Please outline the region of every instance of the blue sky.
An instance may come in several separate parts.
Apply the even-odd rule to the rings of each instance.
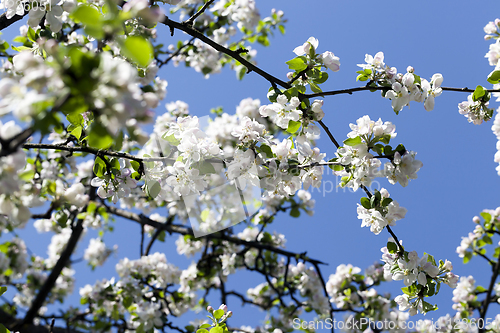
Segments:
[[[355,79],[356,64],[363,63],[365,55],[384,51],[386,64],[397,67],[399,72],[405,72],[407,65],[414,66],[416,74],[428,79],[436,72],[444,76],[443,86],[473,88],[479,84],[490,88],[485,76],[492,70],[484,56],[491,41],[484,41],[483,25],[500,16],[500,6],[494,1],[445,1],[318,1],[269,1],[257,1],[262,16],[266,16],[272,8],[282,9],[288,21],[285,35],[276,34],[268,48],[257,47],[257,66],[284,80],[288,70],[285,62],[295,57],[292,50],[312,36],[319,39],[319,52],[331,51],[340,58],[341,70],[331,75],[323,90],[332,90],[361,86]],[[416,250],[421,257],[426,251],[439,259],[448,259],[454,263],[454,272],[459,275],[473,275],[485,287],[490,270],[483,259],[477,258],[463,266],[455,251],[462,237],[475,228],[470,219],[486,208],[493,209],[500,205],[498,191],[500,183],[493,160],[496,139],[491,130],[491,122],[478,126],[468,123],[466,118],[458,113],[457,104],[467,98],[467,93],[445,92],[437,98],[434,110],[427,113],[421,104],[413,103],[395,116],[389,100],[381,98],[380,93],[360,92],[352,94],[326,97],[323,109],[326,114],[324,121],[339,142],[345,139],[351,123],[367,113],[371,118],[394,122],[398,134],[393,143],[402,143],[410,150],[418,151],[417,158],[424,163],[416,178],[406,188],[378,180],[408,212],[405,219],[398,221],[394,231],[409,251]],[[315,192],[316,208],[313,218],[303,215],[297,220],[283,213],[270,228],[286,235],[287,249],[299,252],[307,251],[309,256],[330,263],[322,269],[326,280],[340,263],[350,263],[363,269],[381,258],[380,248],[384,246],[389,235],[385,230],[377,237],[366,228],[361,229],[355,208],[362,194],[338,188],[326,194]],[[199,116],[207,114],[211,108],[222,106],[226,112],[233,113],[240,100],[248,97],[259,98],[264,105],[269,84],[253,72],[238,82],[233,71],[226,69],[207,80],[193,70],[180,67],[166,66],[159,74],[169,82],[166,102],[182,100],[189,104],[192,113]],[[115,276],[114,263],[122,257],[138,258],[139,226],[119,219],[116,223],[116,233],[104,236],[110,245],[119,244],[118,256],[110,261],[107,266],[90,273],[83,263],[76,266],[77,288],[100,279]],[[240,300],[230,298],[229,306],[236,315],[230,326],[248,325],[257,326],[264,316],[248,308],[239,309]],[[441,308],[425,318],[435,318],[446,313],[452,313],[452,289],[444,285],[439,295],[430,300]],[[191,261],[175,254],[175,238],[167,237],[167,242],[157,244],[153,250],[165,252],[168,260],[186,269]],[[38,236],[30,223],[21,234],[27,235],[27,245],[44,256],[50,236]],[[255,286],[262,282],[246,274],[238,274],[228,283],[233,286]],[[185,37],[178,30],[172,38],[167,28],[159,26],[160,41],[167,45]],[[328,158],[334,157],[335,148],[324,134],[317,144]],[[382,289],[398,295],[402,282],[392,282]],[[488,318],[500,312],[498,305],[490,307]],[[90,232],[79,249],[80,255],[88,243]],[[335,177],[330,174],[324,177],[325,182],[336,182]],[[70,303],[77,304],[78,298],[73,296]],[[156,112],[164,113],[163,103]],[[203,318],[203,314],[185,318]],[[214,297],[214,305],[219,305],[219,299]],[[496,108],[498,103],[492,102],[490,106]],[[188,323],[182,319],[178,323]]]

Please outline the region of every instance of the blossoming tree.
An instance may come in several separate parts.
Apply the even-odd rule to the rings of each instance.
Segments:
[[[0,29],[6,29],[19,20],[26,21],[12,44],[0,43],[2,61],[0,87],[0,231],[9,239],[0,245],[0,293],[7,295],[0,310],[0,330],[30,331],[200,332],[288,332],[298,328],[314,330],[303,322],[305,312],[314,312],[319,320],[337,317],[352,323],[351,331],[405,331],[405,322],[418,313],[426,314],[438,309],[432,298],[446,285],[453,288],[453,312],[438,319],[438,331],[500,331],[500,315],[492,316],[492,307],[499,299],[500,246],[497,239],[500,232],[500,209],[485,210],[472,220],[477,225],[456,250],[465,263],[476,256],[485,259],[490,267],[487,286],[479,286],[472,276],[456,276],[450,258],[435,258],[422,248],[407,248],[398,236],[398,224],[408,212],[390,193],[390,186],[411,187],[423,165],[411,147],[397,141],[396,124],[365,115],[345,126],[346,134],[332,133],[329,106],[334,95],[378,91],[397,115],[418,102],[428,111],[438,108],[440,95],[448,92],[467,93],[457,110],[475,126],[490,121],[500,149],[500,118],[488,104],[500,91],[500,20],[491,21],[483,28],[491,45],[486,57],[494,69],[476,89],[443,86],[443,74],[437,73],[425,79],[411,65],[401,72],[385,63],[384,52],[366,55],[356,74],[359,87],[330,91],[325,84],[340,68],[340,58],[330,51],[322,51],[316,38],[297,41],[294,58],[286,62],[290,73],[282,78],[257,65],[252,44],[269,45],[269,36],[276,31],[285,32],[284,12],[277,10],[262,18],[253,0],[79,1],[70,0],[43,2],[1,0],[5,12],[0,18]],[[312,215],[315,203],[310,192],[322,186],[327,170],[339,179],[338,186],[363,194],[355,208],[362,227],[367,227],[382,249],[381,261],[363,270],[351,264],[340,264],[333,275],[323,275],[326,258],[315,258],[285,249],[285,235],[270,231],[274,220],[284,213],[296,218],[303,213]],[[161,67],[183,64],[208,77],[230,66],[241,80],[248,75],[262,76],[268,101],[244,98],[233,115],[214,108],[211,119],[191,115],[187,103],[178,101],[166,104],[167,112],[153,112],[165,98],[167,82],[158,75]],[[87,245],[82,259],[93,269],[104,264],[114,250],[103,239],[116,228],[115,219],[140,225],[140,257],[122,258],[116,266],[117,278],[103,277],[78,289],[81,305],[53,314],[50,305],[68,299],[75,287],[75,252],[86,232],[99,231]],[[262,321],[249,320],[246,327],[232,327],[227,305],[237,302],[265,310],[268,316]],[[46,257],[29,249],[30,245],[16,235],[20,229],[32,228],[52,236]],[[166,241],[167,234],[174,238],[178,254],[197,260],[182,268],[168,261],[164,253],[152,251],[155,244]],[[248,290],[234,290],[228,286],[237,271],[247,270],[261,281]],[[207,309],[210,315],[207,323],[183,321],[184,313]],[[401,293],[392,296],[378,291],[380,284],[393,280],[400,284]],[[165,47],[156,29],[168,26],[171,44]],[[322,152],[318,146],[319,137],[327,138],[335,153]],[[216,293],[223,304],[216,311],[207,300]],[[367,319],[393,323],[382,329],[362,320]],[[371,189],[377,178],[387,183],[386,188]],[[437,330],[430,320],[417,330]],[[187,39],[171,42],[181,32],[187,34]],[[150,134],[143,129],[148,122],[155,122]],[[500,152],[493,159],[500,164]]]

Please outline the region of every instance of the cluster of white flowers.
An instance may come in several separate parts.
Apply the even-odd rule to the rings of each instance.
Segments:
[[[28,267],[27,255],[27,251],[26,246],[23,240],[16,237],[10,241],[3,244],[3,249],[5,250],[0,251],[0,283],[3,284],[7,283],[8,281],[20,279],[24,274]]]
[[[289,270],[289,276],[293,285],[297,288],[301,295],[303,297],[307,298],[307,305],[313,309],[321,316],[328,316],[329,312],[329,307],[328,298],[324,295],[322,283],[316,271],[311,267],[307,268],[304,263],[301,262],[296,265],[290,264],[288,268]]]
[[[260,114],[264,117],[269,117],[276,125],[285,130],[288,128],[290,120],[291,121],[299,122],[302,112],[299,108],[300,104],[300,100],[296,97],[287,98],[283,93],[277,97],[277,101],[272,104],[260,106],[259,110]]]
[[[162,99],[165,92],[161,89],[155,94],[152,92],[143,92],[139,84],[140,78],[137,73],[137,69],[128,62],[123,59],[111,56],[108,52],[104,52],[101,57],[98,68],[94,70],[94,75],[99,78],[96,88],[92,92],[95,107],[99,110],[100,120],[113,135],[126,126],[132,126],[138,121],[148,122],[154,113],[150,110],[158,105],[158,101]],[[159,70],[153,63],[152,75],[148,75],[151,81],[154,79],[154,74]]]
[[[359,64],[358,66],[364,69],[364,75],[375,83],[390,88],[385,94],[385,98],[391,99],[393,109],[397,114],[403,107],[408,105],[412,101],[424,103],[424,108],[428,111],[433,110],[435,102],[435,97],[439,96],[442,92],[441,85],[443,81],[443,76],[438,73],[434,74],[429,82],[425,79],[415,75],[413,67],[408,66],[406,74],[398,73],[396,67],[389,67],[385,65],[383,52],[378,52],[374,57],[368,54],[365,55],[365,64]]]
[[[497,137],[497,141],[496,146],[497,151],[494,156],[494,159],[495,163],[499,163],[499,164],[496,168],[497,173],[500,175],[500,113],[500,109],[497,109],[497,113],[494,120],[492,127],[492,130],[496,137]]]
[[[467,237],[462,237],[461,244],[456,249],[456,251],[460,258],[464,258],[468,251],[466,250],[469,250],[473,244],[473,242],[477,240],[482,237],[484,233],[484,229],[479,225],[477,225],[472,233],[470,231]]]
[[[105,243],[101,239],[97,238],[91,238],[88,246],[84,253],[84,259],[87,260],[90,266],[94,267],[103,265],[105,261],[109,256],[117,248],[116,244],[113,250],[106,247]]]
[[[345,146],[338,149],[336,153],[337,159],[335,160],[345,167],[342,170],[333,172],[337,175],[342,177],[342,181],[341,186],[346,186],[356,191],[361,185],[370,186],[375,177],[386,177],[392,185],[398,182],[404,187],[408,185],[409,180],[417,178],[417,172],[423,165],[421,161],[415,159],[416,153],[411,151],[404,151],[402,157],[400,151],[392,152],[394,156],[383,156],[390,159],[390,162],[386,162],[383,170],[378,170],[382,164],[379,158],[375,158],[369,151],[372,149],[377,149],[377,142],[381,142],[388,143],[390,139],[396,137],[395,126],[391,122],[373,121],[367,115],[358,119],[355,124],[350,124],[351,131],[348,135]]]
[[[500,35],[498,32],[500,25],[500,18],[499,20],[498,18],[493,21],[488,22],[488,23],[483,29],[486,34],[484,37],[485,40],[488,40],[494,38],[498,38]]]
[[[15,265],[11,266],[15,273],[10,277],[18,279],[22,276],[26,276],[26,281],[17,286],[18,292],[13,298],[14,303],[18,306],[25,307],[30,307],[41,286],[48,277],[48,273],[44,272],[47,268],[42,257],[32,256],[30,263],[25,261],[22,272],[18,272]],[[56,280],[55,284],[48,297],[44,302],[44,306],[40,309],[40,313],[44,313],[46,309],[45,305],[50,304],[65,298],[73,292],[75,279],[74,278],[75,271],[69,267],[64,267],[61,273]],[[22,250],[26,253],[26,248],[22,242],[15,240],[9,245],[13,247],[10,251]],[[17,260],[21,261],[22,257],[27,255],[18,253],[15,255],[21,257]]]
[[[419,311],[424,314],[428,311],[422,297],[411,291],[415,286],[419,285],[423,288],[430,286],[433,295],[436,287],[435,284],[445,283],[454,289],[457,286],[458,276],[452,273],[453,266],[451,262],[447,260],[444,262],[440,261],[439,266],[437,266],[433,257],[427,254],[420,258],[416,251],[409,252],[402,255],[395,251],[391,251],[386,247],[381,248],[382,254],[382,260],[384,263],[384,276],[389,278],[392,277],[392,280],[403,280],[407,290],[405,294],[397,296],[394,300],[399,306],[399,311],[405,311],[409,310],[409,314],[413,316]],[[390,238],[389,243],[395,245],[394,239]]]
[[[490,44],[489,49],[490,50],[486,53],[485,58],[487,58],[489,62],[489,65],[492,66],[498,67],[498,63],[500,58],[500,39],[497,39],[495,43]],[[494,22],[489,22],[492,23]]]
[[[467,97],[467,101],[464,101],[458,104],[459,113],[463,115],[467,118],[469,123],[472,123],[476,125],[479,125],[483,123],[483,121],[488,121],[491,117],[488,112],[488,108],[489,102],[473,101],[473,94],[471,94]]]
[[[16,152],[0,157],[0,216],[6,215],[9,225],[17,227],[23,227],[32,215],[28,207],[36,206],[42,203],[40,199],[36,194],[39,190],[39,185],[33,184],[27,184],[21,177],[24,172],[30,173],[30,169],[26,168],[26,153],[22,150],[17,150]],[[0,120],[0,141],[7,142],[21,132],[21,128],[14,123],[14,121],[10,121],[4,124]],[[3,150],[0,142],[0,153]],[[0,225],[4,226],[3,221]]]
[[[167,262],[165,255],[157,252],[148,256],[144,256],[137,260],[122,259],[115,267],[120,279],[116,283],[114,277],[110,280],[97,281],[94,286],[87,285],[79,290],[83,303],[90,303],[102,313],[109,317],[117,311],[121,314],[130,313],[130,317],[126,318],[128,325],[137,329],[140,325],[146,329],[161,326],[163,322],[162,317],[166,315],[173,315],[178,316],[194,306],[196,299],[195,293],[186,290],[174,297],[170,292],[161,297],[151,288],[158,288],[165,290],[170,286],[177,284],[181,281],[181,273],[177,267]],[[164,307],[164,301],[168,303],[168,307]]]
[[[463,311],[469,311],[469,308],[464,307],[464,304],[467,304],[472,301],[476,300],[475,289],[475,279],[471,276],[466,277],[462,276],[459,281],[456,287],[453,291],[453,296],[452,301],[456,304],[453,304],[452,308],[459,313]]]
[[[384,166],[384,171],[386,176],[391,184],[396,184],[398,181],[405,188],[408,184],[409,180],[418,178],[417,173],[424,164],[419,160],[415,159],[416,152],[410,151],[406,151],[402,157],[399,152],[395,151],[394,156],[392,163],[387,162]]]
[[[239,29],[242,30],[253,30],[256,26],[260,19],[260,15],[256,6],[254,0],[220,0],[209,10],[215,13],[215,11],[219,12],[219,15],[227,17],[234,22],[236,22]]]
[[[370,231],[377,235],[387,226],[396,226],[396,221],[404,218],[407,212],[407,209],[399,206],[398,202],[392,200],[387,206],[383,206],[375,208],[368,209],[359,204],[357,208],[358,219],[362,220],[361,227],[370,227]],[[386,189],[382,188],[380,192],[382,198],[388,198],[390,197],[389,193]]]
[[[264,305],[271,304],[274,299],[277,295],[272,287],[271,288],[268,282],[263,282],[255,287],[247,289],[247,295],[254,303]],[[275,278],[271,279],[271,283],[275,284],[277,282]]]
[[[326,284],[326,288],[328,295],[331,297],[330,301],[334,303],[338,308],[343,308],[350,305],[358,305],[360,299],[357,293],[343,292],[350,287],[349,286],[355,278],[361,271],[360,267],[355,267],[350,264],[346,265],[342,264],[336,267],[336,273],[331,275],[330,276]]]
[[[120,167],[120,175],[113,177],[108,174],[103,178],[96,177],[91,180],[91,186],[98,187],[97,191],[97,195],[102,198],[112,197],[113,203],[117,203],[119,198],[130,196],[131,190],[137,186],[136,181],[131,177],[132,171],[128,168],[126,168],[126,163],[124,159],[119,159]]]
[[[0,82],[0,115],[12,112],[15,117],[22,120],[29,120],[39,112],[41,103],[51,101],[60,94],[64,85],[60,77],[56,74],[56,70],[47,64],[40,55],[35,55],[29,51],[23,51],[13,57],[12,63],[8,62],[3,62],[3,68],[4,76]],[[15,1],[9,1],[12,3],[18,3]]]
[[[329,69],[335,72],[339,71],[340,67],[340,59],[331,52],[326,50],[324,53],[319,55],[315,60]],[[304,56],[309,57],[312,46],[314,53],[319,45],[319,40],[311,36],[303,45],[297,47],[292,51],[298,56]]]

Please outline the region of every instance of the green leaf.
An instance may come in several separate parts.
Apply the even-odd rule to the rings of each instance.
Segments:
[[[7,287],[3,287],[5,286],[1,287],[0,288],[0,296],[4,294],[7,290]]]
[[[161,190],[161,187],[158,181],[152,180],[150,181],[148,181],[146,185],[148,195],[153,199],[157,197]]]
[[[473,101],[477,101],[481,99],[486,93],[485,88],[479,85],[478,85],[475,90],[472,97]]]
[[[487,81],[492,84],[496,84],[500,82],[500,70],[493,70],[488,76]]]
[[[134,35],[126,38],[126,40],[121,44],[121,50],[124,55],[137,63],[142,67],[147,67],[151,62],[154,58],[154,51],[153,47],[149,41],[143,37]]]
[[[80,140],[82,133],[83,129],[82,126],[79,126],[77,127],[70,132],[70,134],[77,138],[79,140]]]
[[[323,83],[327,80],[329,76],[327,72],[320,72],[319,76],[318,78],[314,80],[314,83],[318,84],[322,84]]]
[[[297,122],[297,121],[290,120],[288,125],[287,132],[291,133],[292,134],[298,131],[302,124],[301,122]]]
[[[195,332],[198,333],[209,333],[209,331],[205,329],[199,329]]]
[[[204,222],[207,220],[210,215],[210,209],[207,208],[203,210],[200,215],[201,220]]]
[[[30,181],[32,180],[35,173],[35,170],[28,170],[19,174],[18,177],[22,180],[26,181]]]
[[[222,318],[223,314],[224,316],[224,311],[221,309],[217,309],[219,310],[215,310],[213,314],[214,318],[218,319]]]
[[[343,141],[344,144],[350,146],[354,146],[358,145],[362,143],[361,137],[359,136],[358,136],[354,138],[349,138]]]
[[[314,93],[322,93],[322,91],[320,87],[315,83],[311,81],[309,81],[311,89]]]
[[[199,170],[200,175],[213,174],[217,173],[212,163],[206,161],[202,161],[197,165],[197,169]]]
[[[493,244],[492,241],[492,240],[489,236],[485,234],[482,239],[486,244],[491,244],[489,245]]]
[[[9,331],[3,324],[0,324],[0,333],[10,333],[10,329]]]
[[[300,209],[299,211],[298,207],[293,207],[290,212],[290,216],[294,217],[295,218],[301,217],[300,216]]]
[[[36,32],[30,27],[29,26],[27,35],[30,40],[34,42],[36,42],[37,38],[36,37]]]
[[[393,200],[394,199],[388,198],[384,198],[381,202],[381,204],[383,207],[387,207]]]
[[[166,134],[168,133],[164,133],[162,136],[162,139],[166,140],[166,141],[175,146],[176,146],[180,144],[180,140],[176,139],[174,135],[175,134],[172,134],[168,136]]]
[[[83,4],[78,7],[71,15],[74,20],[82,23],[87,26],[92,26],[96,27],[102,25],[101,19],[102,17],[100,12],[94,6]]]
[[[366,197],[362,197],[360,200],[362,206],[367,209],[371,209],[370,200],[370,199]],[[392,241],[391,244],[393,244]]]
[[[161,242],[165,242],[166,233],[165,230],[162,230],[158,235],[158,240]]]
[[[490,214],[486,212],[482,212],[481,213],[480,212],[481,218],[482,216],[485,221],[485,222],[489,223],[491,220],[491,214]]]
[[[265,153],[266,156],[267,154],[267,158],[273,158],[274,154],[273,156],[272,150],[269,146],[265,144],[261,144],[260,147],[259,146],[261,152]]]
[[[210,333],[223,333],[223,331],[224,331],[222,327],[218,326],[213,327],[211,330],[210,328]],[[219,311],[218,309],[217,311]]]
[[[307,68],[307,64],[305,62],[306,57],[297,57],[295,58],[290,60],[285,63],[288,65],[289,69],[297,71],[301,71]]]
[[[140,163],[137,161],[131,160],[130,163],[132,167],[135,171],[139,171],[138,170],[140,167]]]
[[[204,329],[205,327],[205,329],[211,327],[211,325],[207,323],[202,325],[201,324],[200,329]]]
[[[485,288],[479,285],[479,286],[476,287],[475,290],[476,293],[479,293],[487,291]]]
[[[385,143],[385,144],[389,144],[391,137],[391,135],[390,134],[386,134],[382,136],[379,139],[379,141]]]
[[[401,288],[401,289],[403,293],[408,295],[412,295],[412,293],[409,289],[408,287],[405,287]]]
[[[88,144],[93,147],[100,149],[104,149],[108,148],[113,144],[114,140],[113,138],[106,128],[99,121],[95,121],[92,126],[88,138]]]
[[[387,248],[390,253],[396,253],[398,252],[398,248],[396,243],[392,242],[388,242],[387,244]]]
[[[330,168],[334,171],[340,171],[344,170],[344,166],[340,165],[330,165]]]
[[[465,252],[464,258],[463,259],[463,263],[466,264],[469,262],[472,257],[472,253],[470,252]]]
[[[94,173],[97,177],[103,177],[106,172],[106,165],[104,161],[99,157],[96,157],[95,162],[94,160],[94,165],[93,169]]]
[[[361,74],[356,77],[356,81],[366,81],[370,78],[369,77],[363,74]]]
[[[17,46],[11,45],[11,47],[13,50],[21,52],[27,50],[31,50],[31,48],[24,46]]]

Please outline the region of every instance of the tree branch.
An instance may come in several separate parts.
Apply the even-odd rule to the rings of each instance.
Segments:
[[[493,269],[493,273],[490,282],[489,287],[486,293],[486,297],[482,303],[482,307],[479,312],[480,312],[480,319],[483,319],[483,322],[485,322],[486,316],[487,311],[492,298],[492,292],[496,281],[500,271],[500,254],[497,259],[497,261]],[[483,327],[479,329],[479,333],[483,333],[485,331],[485,327]]]
[[[38,293],[22,322],[21,326],[32,324],[34,319],[54,286],[63,269],[69,261],[70,258],[75,249],[83,230],[83,220],[79,219],[75,227],[74,228],[66,246],[59,259],[41,288]]]
[[[7,13],[3,13],[0,17],[0,31],[8,27],[14,23],[20,20],[29,13],[27,12],[29,11],[25,11],[24,15],[14,15],[13,17],[9,18],[7,18]]]
[[[144,215],[140,215],[111,206],[105,206],[108,212],[113,214],[142,224],[146,224],[158,229],[167,231],[171,234],[176,233],[184,235],[194,235],[191,228],[179,225],[162,223],[155,221]],[[288,251],[269,245],[253,241],[247,241],[218,232],[216,233],[204,236],[208,239],[218,239],[227,241],[235,244],[254,248],[262,250],[267,250],[289,257],[297,258],[314,264],[327,265],[326,263],[307,257],[304,253],[300,254]]]
[[[377,90],[379,91],[384,90],[391,90],[391,87],[379,87],[381,86],[374,87],[364,86],[362,87],[358,87],[346,89],[327,91],[319,93],[305,94],[300,94],[300,98],[312,98],[317,97],[330,96],[342,94],[351,94],[358,91]],[[446,87],[440,87],[443,91],[466,92],[472,93],[476,90],[470,89],[466,87],[462,88]],[[484,91],[491,92],[500,92],[500,89],[490,89]]]
[[[182,31],[193,37],[198,39],[209,45],[218,51],[231,57],[239,62],[247,68],[249,72],[253,71],[255,72],[270,82],[274,85],[279,85],[287,89],[291,87],[288,83],[283,81],[268,73],[248,61],[242,57],[238,51],[233,51],[215,42],[200,32],[196,30],[188,25],[170,20],[167,16],[162,23],[170,27],[173,36],[173,29],[177,29]]]
[[[336,147],[337,148],[341,147],[340,146],[339,144],[333,136],[328,127],[327,127],[321,120],[317,122],[320,124],[320,125],[325,131],[329,137],[330,139]]]
[[[203,5],[201,9],[187,20],[182,23],[189,25],[192,25],[196,19],[197,18],[215,1],[213,0],[209,0]]]

